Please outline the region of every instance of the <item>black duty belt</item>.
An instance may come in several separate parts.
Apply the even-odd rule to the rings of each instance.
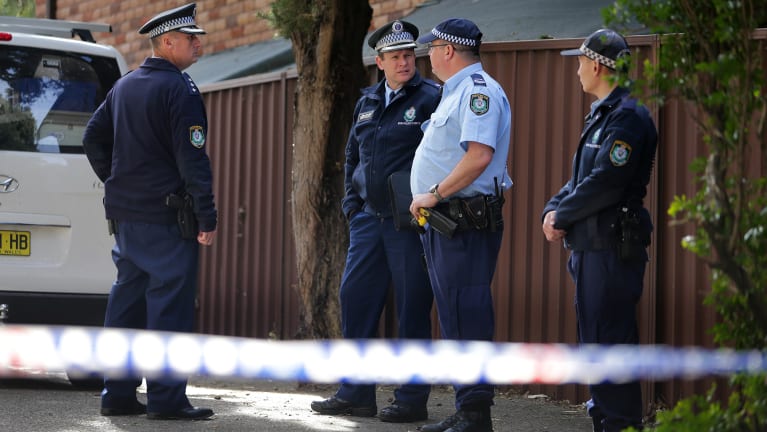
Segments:
[[[503,228],[502,208],[504,201],[503,196],[489,195],[478,195],[466,198],[460,197],[452,198],[437,204],[435,209],[457,223],[457,231],[480,230],[485,230],[496,231]]]

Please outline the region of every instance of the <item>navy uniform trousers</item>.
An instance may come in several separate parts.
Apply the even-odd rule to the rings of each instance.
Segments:
[[[391,217],[382,218],[359,211],[350,219],[350,241],[345,268],[340,287],[343,337],[349,339],[362,339],[375,338],[378,333],[380,317],[387,301],[389,289],[393,284],[398,326],[398,338],[431,340],[431,313],[433,297],[428,277],[423,265],[423,250],[417,233],[412,230],[396,231]],[[358,384],[342,383],[335,396],[362,406],[370,406],[376,403],[375,384]],[[430,392],[430,385],[413,385],[407,384],[393,391],[396,400],[412,406],[425,406]]]
[[[572,252],[568,264],[568,269],[576,285],[576,294],[575,305],[578,322],[579,342],[586,344],[635,344],[639,343],[636,312],[637,305],[641,296],[646,260],[621,261],[616,250],[608,250]],[[642,418],[642,399],[640,383],[636,381],[623,384],[599,384],[590,386],[594,409],[589,412],[597,426],[601,423],[604,432],[616,432],[631,426],[640,427]]]
[[[491,285],[503,236],[502,229],[495,232],[471,230],[456,232],[451,240],[429,228],[421,237],[427,260],[427,265],[438,311],[441,335],[444,339],[459,340],[477,340],[492,341],[494,334],[494,313],[492,300]],[[456,396],[455,405],[457,410],[475,410],[493,405],[494,386],[485,384],[473,384],[471,385],[454,385]]]
[[[176,225],[151,224],[119,221],[112,254],[117,270],[117,277],[109,297],[104,327],[109,327],[188,332],[192,332],[194,325],[194,302],[196,291],[198,244],[196,240],[181,239],[179,229]],[[147,380],[147,411],[155,413],[173,412],[191,406],[186,396],[186,380],[168,379]],[[141,376],[118,380],[106,378],[102,395],[102,407],[123,407],[135,400],[136,389],[141,383]]]

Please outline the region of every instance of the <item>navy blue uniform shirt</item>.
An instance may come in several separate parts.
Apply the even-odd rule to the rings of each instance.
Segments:
[[[89,121],[83,141],[89,160],[99,178],[105,183],[105,206],[107,218],[126,221],[168,224],[176,223],[176,210],[165,205],[167,194],[185,191],[193,196],[200,231],[212,231],[216,228],[217,216],[212,190],[212,176],[209,160],[205,150],[205,139],[207,135],[207,117],[202,97],[190,77],[168,61],[160,58],[147,58],[138,69],[127,74],[118,81]]]
[[[388,178],[393,172],[410,170],[415,151],[422,137],[421,124],[428,119],[439,103],[439,86],[431,80],[423,79],[417,71],[414,77],[399,90],[387,107],[385,97],[386,85],[384,80],[373,86],[363,89],[362,96],[355,105],[353,123],[346,147],[345,178],[345,195],[342,205],[344,213],[348,219],[350,213],[362,210],[368,213],[382,217],[391,217],[391,209],[388,193]]]
[[[649,214],[642,206],[653,165],[657,143],[657,131],[647,108],[637,104],[636,99],[630,97],[628,89],[617,87],[587,116],[577,152],[573,159],[572,177],[546,205],[543,211],[542,220],[549,211],[556,210],[555,228],[566,230],[566,245],[573,250],[596,250],[614,246],[617,241],[617,221],[619,207],[626,206],[638,211],[643,225],[651,229]]]

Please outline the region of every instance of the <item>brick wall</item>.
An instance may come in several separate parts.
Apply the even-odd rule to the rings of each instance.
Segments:
[[[150,52],[150,44],[146,37],[137,33],[138,28],[153,16],[162,11],[188,3],[184,0],[56,0],[56,19],[107,23],[112,25],[113,33],[93,34],[98,42],[115,46],[124,56],[130,68],[136,68]],[[204,51],[208,54],[271,39],[275,33],[266,20],[258,17],[258,13],[267,11],[273,0],[197,0],[197,22],[208,32],[203,41]],[[425,0],[370,0],[374,15],[371,29],[390,21],[403,16]],[[50,19],[46,6],[47,0],[36,0],[36,16]]]
[[[373,21],[371,26],[371,30],[376,28],[390,21],[401,18],[405,15],[408,14],[416,7],[420,4],[424,3],[427,0],[370,0],[370,4],[373,10]]]

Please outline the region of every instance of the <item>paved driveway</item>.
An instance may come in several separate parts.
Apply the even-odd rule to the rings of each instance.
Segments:
[[[99,415],[99,391],[74,389],[62,374],[46,374],[33,379],[0,380],[0,430],[34,432],[78,432],[221,431],[329,431],[344,432],[415,431],[420,424],[394,424],[381,422],[375,418],[338,417],[317,415],[309,409],[310,402],[333,394],[334,386],[299,386],[294,382],[240,381],[217,381],[205,378],[192,378],[187,392],[194,405],[212,408],[216,414],[211,420],[194,422],[147,420],[145,416],[120,417],[103,417]],[[548,401],[544,398],[529,398],[521,396],[498,396],[492,410],[496,432],[591,432],[591,423],[581,406],[571,406]],[[429,404],[430,422],[436,422],[454,412],[452,390],[446,386],[435,386]],[[382,386],[378,393],[379,408],[388,404],[392,395],[391,386]],[[139,400],[146,400],[141,387]]]

